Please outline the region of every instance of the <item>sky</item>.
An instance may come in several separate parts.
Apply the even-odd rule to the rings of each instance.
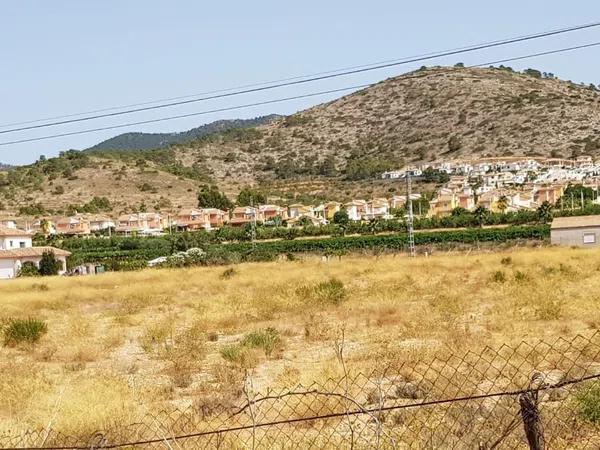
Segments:
[[[121,0],[84,1],[0,0],[0,162],[21,165],[35,161],[40,155],[53,156],[66,149],[83,149],[126,131],[161,132],[183,131],[219,119],[248,118],[271,113],[289,114],[343,95],[335,94],[189,118],[22,144],[1,145],[4,142],[202,111],[375,82],[427,65],[478,64],[525,54],[600,41],[600,27],[534,41],[297,86],[135,114],[21,132],[1,133],[9,124],[227,88],[417,55],[582,24],[600,21],[600,3],[596,0],[505,0],[497,3],[468,0],[403,1],[305,0],[296,2],[266,1]],[[600,47],[548,56],[508,64],[517,69],[533,67],[572,81],[600,84]]]

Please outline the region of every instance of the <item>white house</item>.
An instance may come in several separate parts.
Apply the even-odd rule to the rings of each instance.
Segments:
[[[360,221],[366,213],[367,206],[367,202],[364,200],[353,200],[353,201],[346,203],[344,206],[347,212],[349,219],[355,221]]]
[[[64,250],[51,247],[33,247],[31,233],[15,228],[0,227],[0,279],[8,279],[17,277],[19,271],[24,262],[32,262],[37,266],[41,260],[44,253],[49,252],[53,252],[57,260],[61,263],[62,267],[59,271],[60,275],[66,271],[66,259],[71,253]]]

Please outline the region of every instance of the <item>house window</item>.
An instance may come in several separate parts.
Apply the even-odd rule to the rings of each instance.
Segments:
[[[586,244],[595,244],[596,242],[596,237],[595,233],[584,233],[583,236],[583,243]]]
[[[10,248],[14,247],[14,244],[12,240],[10,241],[9,242],[9,246]]]
[[[20,248],[24,248],[26,247],[26,243],[24,242],[20,242],[19,244]]]

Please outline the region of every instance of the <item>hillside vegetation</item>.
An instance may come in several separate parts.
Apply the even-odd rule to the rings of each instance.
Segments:
[[[600,281],[600,256],[594,251],[543,248],[496,253],[451,254],[412,259],[405,257],[350,257],[325,263],[313,258],[290,262],[244,264],[228,268],[222,267],[160,270],[77,278],[22,279],[0,284],[0,346],[0,432],[10,429],[13,434],[26,429],[51,427],[69,434],[88,435],[96,431],[137,422],[149,412],[190,407],[210,413],[218,404],[235,405],[243,402],[244,373],[252,377],[253,389],[262,393],[339,376],[343,369],[334,350],[344,332],[345,366],[352,374],[387,365],[408,369],[436,355],[463,354],[468,350],[478,351],[485,345],[496,347],[530,338],[553,339],[596,331],[600,325],[599,295]]]
[[[216,183],[229,194],[234,194],[247,184],[261,183],[265,191],[286,199],[296,199],[298,194],[307,194],[309,198],[345,199],[357,196],[386,195],[399,189],[392,183],[374,179],[383,171],[408,164],[466,158],[515,155],[547,157],[572,157],[582,154],[600,156],[600,96],[595,86],[578,85],[535,70],[517,73],[507,68],[472,69],[456,67],[424,69],[380,82],[368,88],[314,108],[252,128],[238,128],[205,135],[189,143],[173,145],[163,150],[122,152],[118,149],[91,151],[81,158],[68,151],[58,162],[45,161],[13,171],[12,178],[0,177],[0,190],[5,208],[17,210],[17,205],[32,203],[55,205],[87,202],[97,195],[105,196],[119,208],[155,205],[165,196],[173,207],[193,206],[198,185],[204,182]]]
[[[125,133],[114,137],[95,145],[87,150],[149,150],[167,147],[172,144],[179,144],[188,142],[209,134],[217,133],[231,129],[255,127],[267,123],[280,117],[276,115],[269,115],[250,119],[221,120],[197,127],[184,132],[164,133],[147,133],[135,132]]]

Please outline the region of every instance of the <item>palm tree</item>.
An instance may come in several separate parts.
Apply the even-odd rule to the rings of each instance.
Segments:
[[[507,208],[508,208],[509,204],[509,200],[507,196],[505,195],[501,195],[497,201],[497,205],[498,211],[499,209],[501,213],[504,213]]]
[[[547,223],[551,221],[553,217],[553,210],[552,206],[548,201],[544,201],[538,208],[537,210],[538,220],[543,223]]]

